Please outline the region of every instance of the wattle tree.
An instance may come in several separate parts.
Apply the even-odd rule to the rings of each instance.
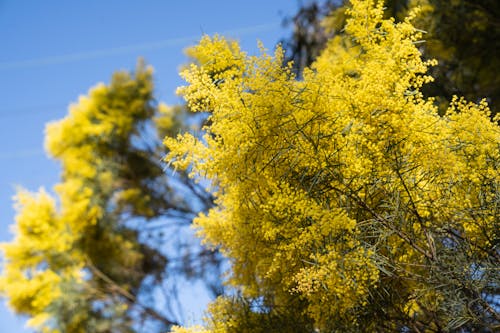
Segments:
[[[195,180],[208,181],[216,204],[207,214],[200,214],[194,221],[206,243],[220,250],[232,262],[228,283],[234,291],[218,299],[210,306],[204,327],[175,328],[174,332],[391,332],[493,331],[499,327],[499,265],[498,234],[500,225],[500,129],[496,120],[491,120],[487,102],[470,103],[459,97],[453,98],[445,114],[441,116],[432,98],[423,98],[422,87],[433,80],[426,72],[436,61],[423,61],[419,49],[422,33],[410,23],[419,12],[413,11],[402,22],[384,18],[383,2],[352,0],[344,33],[329,40],[324,51],[297,79],[292,70],[293,64],[283,65],[284,51],[279,47],[273,55],[247,56],[236,43],[220,37],[206,37],[189,52],[198,61],[181,73],[189,85],[178,89],[193,111],[208,112],[205,137],[198,138],[188,133],[164,141],[170,152],[166,159],[180,170],[187,170]]]

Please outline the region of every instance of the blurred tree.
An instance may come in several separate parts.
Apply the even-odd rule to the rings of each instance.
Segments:
[[[384,17],[383,4],[365,0],[352,0],[344,33],[333,37],[316,61],[297,79],[290,64],[284,65],[284,52],[279,47],[274,55],[248,56],[236,44],[219,37],[205,38],[189,52],[199,61],[181,73],[189,84],[179,90],[193,111],[208,111],[210,120],[205,127],[207,134],[201,139],[187,133],[177,138],[166,138],[165,142],[170,152],[167,159],[180,169],[190,168],[192,178],[210,178],[216,206],[194,220],[205,240],[222,251],[231,261],[231,274],[228,282],[235,291],[217,299],[210,307],[205,327],[174,328],[174,332],[477,332],[496,332],[500,327],[500,254],[499,250],[500,210],[500,128],[483,100],[478,105],[457,97],[451,101],[445,115],[440,115],[433,99],[424,97],[420,88],[433,80],[426,72],[436,61],[423,61],[418,46],[423,34],[410,23],[416,13],[398,23]]]
[[[175,173],[160,161],[166,153],[160,137],[175,133],[185,126],[190,115],[185,108],[156,105],[153,98],[152,70],[140,62],[135,73],[116,72],[109,85],[99,84],[90,90],[88,96],[80,97],[78,103],[72,105],[66,118],[48,125],[46,131],[46,149],[50,155],[62,164],[61,182],[55,186],[56,199],[43,189],[36,193],[20,190],[16,197],[17,214],[14,241],[2,245],[6,260],[0,280],[0,289],[16,312],[30,316],[29,324],[41,332],[161,332],[180,320],[173,307],[176,303],[175,278],[201,279],[215,296],[221,292],[219,265],[219,255],[200,246],[187,231],[195,214],[212,206],[212,198],[182,172]]]
[[[422,9],[414,25],[427,32],[424,37],[426,42],[418,45],[426,59],[438,59],[438,65],[430,70],[435,81],[423,89],[425,96],[435,96],[442,112],[446,109],[447,102],[454,95],[463,96],[470,100],[478,101],[484,97],[488,100],[493,115],[497,113],[500,100],[500,56],[500,2],[495,0],[456,0],[452,1],[436,0],[386,0],[386,17],[394,17],[398,22],[405,18],[409,10],[418,6]],[[347,1],[337,0],[315,0],[304,3],[295,16],[284,23],[293,24],[293,35],[283,43],[288,53],[285,61],[293,60],[296,72],[299,73],[313,62],[325,47],[327,40],[335,35],[342,34],[346,18],[345,11],[349,6]]]

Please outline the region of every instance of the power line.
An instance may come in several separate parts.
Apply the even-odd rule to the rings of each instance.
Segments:
[[[22,158],[27,158],[41,156],[45,155],[45,152],[41,149],[33,149],[31,150],[24,150],[12,152],[4,152],[0,153],[0,160],[8,160]]]
[[[0,119],[9,118],[16,118],[21,116],[34,115],[41,115],[41,114],[45,115],[45,112],[51,110],[65,110],[68,108],[68,104],[58,103],[50,103],[52,104],[35,105],[17,106],[0,108]]]
[[[159,49],[177,45],[189,43],[201,37],[199,36],[193,36],[189,37],[182,37],[158,41],[131,45],[120,47],[81,52],[70,54],[24,60],[5,62],[0,62],[0,71],[5,70],[12,70],[33,67],[37,67],[53,65],[112,56],[139,51],[143,51]],[[0,108],[0,119],[15,118],[31,115],[39,115],[48,109],[53,109],[62,110],[67,109],[68,104],[64,105],[61,103],[56,104],[24,106],[11,108]],[[280,24],[280,22],[270,23],[223,31],[220,35],[242,35],[275,29]]]
[[[99,49],[98,50],[86,51],[63,55],[60,55],[24,60],[0,62],[0,71],[26,68],[39,67],[75,62],[79,61],[113,56],[140,51],[147,51],[160,49],[183,44],[190,43],[200,38],[199,35],[194,36],[189,36],[150,42],[130,45],[120,47]],[[242,35],[272,30],[279,26],[278,22],[270,23],[223,31],[219,34],[226,35]]]
[[[193,42],[200,38],[200,35],[195,36],[173,38],[164,40],[131,45],[113,48],[109,48],[47,57],[16,61],[0,62],[0,71],[55,65],[99,58],[108,57],[140,51],[155,50]],[[50,105],[17,107],[0,109],[0,119],[10,118],[11,117],[15,118],[26,115],[38,113],[40,110],[67,107],[60,104],[52,104]],[[222,31],[220,35],[242,35],[272,30],[279,26],[281,22],[274,22],[272,23],[264,24],[230,30]],[[33,149],[11,152],[0,152],[0,160],[6,160],[35,157],[46,155],[42,149]],[[6,111],[10,112],[10,114],[3,113]]]

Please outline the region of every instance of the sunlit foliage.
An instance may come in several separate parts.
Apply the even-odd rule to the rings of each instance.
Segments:
[[[441,113],[445,112],[449,100],[455,95],[461,96],[476,102],[487,97],[492,113],[496,115],[500,96],[500,77],[499,73],[500,59],[497,55],[500,51],[500,2],[488,0],[384,0],[385,17],[392,17],[401,22],[413,8],[421,8],[414,21],[414,26],[426,32],[418,46],[425,58],[432,58],[438,60],[438,65],[429,70],[435,81],[423,87],[424,96],[435,96]],[[293,35],[284,41],[287,51],[287,59],[293,60],[295,69],[298,73],[313,62],[326,45],[328,38],[345,33],[343,29],[347,17],[346,10],[349,6],[349,0],[311,0],[304,2],[292,20]]]
[[[423,61],[418,47],[423,35],[410,22],[419,12],[396,24],[394,19],[384,19],[383,2],[353,0],[344,34],[329,41],[325,50],[298,81],[290,64],[283,66],[284,53],[279,46],[272,56],[263,50],[261,56],[247,56],[236,43],[220,37],[205,37],[189,54],[199,61],[181,73],[189,85],[178,89],[192,110],[210,112],[202,140],[190,134],[164,139],[169,151],[168,160],[180,170],[189,170],[193,179],[209,179],[216,206],[194,222],[207,243],[222,250],[232,263],[228,284],[234,288],[234,293],[220,298],[209,307],[205,328],[175,328],[175,332],[313,332],[417,331],[436,332],[459,328],[493,330],[500,324],[499,310],[498,233],[499,229],[500,131],[485,102],[476,104],[454,97],[444,117],[439,115],[433,99],[425,99],[420,89],[433,78],[425,74],[435,61]]]

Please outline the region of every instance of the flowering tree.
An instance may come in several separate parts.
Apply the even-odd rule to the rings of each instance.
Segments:
[[[218,293],[218,254],[193,244],[193,237],[182,237],[196,213],[211,206],[211,196],[203,191],[183,173],[172,174],[161,161],[166,152],[159,137],[180,131],[187,113],[181,108],[171,108],[153,101],[152,69],[139,64],[135,73],[117,72],[109,85],[99,84],[73,104],[67,117],[46,127],[46,149],[50,155],[62,164],[61,182],[55,186],[55,196],[41,189],[37,194],[20,190],[16,197],[17,212],[14,241],[2,245],[6,260],[0,280],[0,291],[8,297],[10,305],[16,312],[30,316],[29,325],[42,332],[148,332],[163,331],[179,321],[178,312],[171,308],[175,303],[174,277],[203,278],[209,290]]]
[[[179,90],[192,110],[209,112],[205,136],[200,139],[188,133],[164,140],[169,152],[167,159],[180,170],[187,170],[193,179],[210,179],[216,207],[196,218],[195,223],[207,243],[221,250],[231,261],[231,272],[228,282],[234,293],[221,297],[210,306],[205,327],[175,328],[174,332],[274,332],[393,331],[438,332],[455,329],[493,331],[500,326],[498,233],[500,229],[500,130],[484,101],[477,105],[455,97],[444,116],[439,115],[433,99],[423,98],[421,87],[433,79],[425,73],[435,61],[423,61],[417,46],[422,34],[410,23],[416,12],[400,23],[384,18],[383,2],[352,0],[344,35],[331,39],[323,52],[298,80],[293,73],[292,64],[283,66],[283,51],[279,47],[273,55],[247,56],[236,43],[217,37],[206,37],[189,53],[199,61],[181,73],[189,84]]]

